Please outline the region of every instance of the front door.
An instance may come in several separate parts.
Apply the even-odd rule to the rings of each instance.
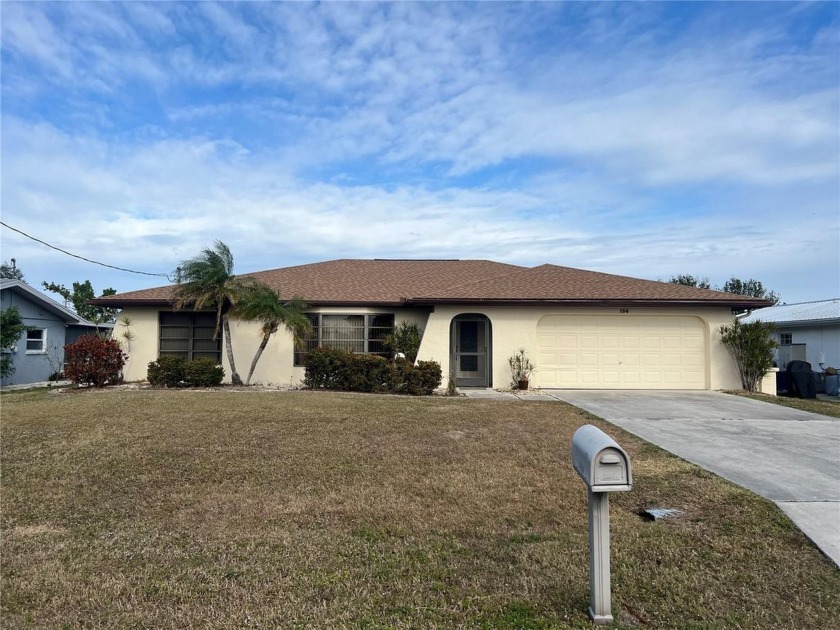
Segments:
[[[489,320],[483,316],[459,316],[453,321],[452,338],[453,345],[452,352],[452,359],[455,375],[456,385],[460,387],[490,387],[489,361],[490,331]]]

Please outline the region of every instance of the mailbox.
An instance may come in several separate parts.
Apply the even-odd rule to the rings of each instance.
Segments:
[[[615,491],[629,491],[632,487],[632,473],[629,459],[626,453],[613,439],[593,425],[584,425],[574,433],[571,446],[573,467],[587,485],[589,520],[590,576],[590,617],[597,626],[613,623],[611,609],[610,536],[609,527],[609,493]]]
[[[625,451],[608,435],[593,425],[584,425],[575,432],[572,441],[572,460],[574,468],[593,493],[632,490],[632,473],[629,459]]]

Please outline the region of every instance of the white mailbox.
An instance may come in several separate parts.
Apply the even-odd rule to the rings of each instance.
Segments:
[[[632,472],[629,459],[625,451],[608,435],[593,425],[584,425],[575,432],[572,441],[572,460],[574,468],[592,492],[628,491],[632,489]]]
[[[609,519],[609,493],[615,491],[628,491],[632,489],[632,472],[629,458],[624,450],[609,436],[593,425],[583,425],[573,434],[571,449],[573,467],[587,485],[589,520],[590,571],[590,617],[597,626],[613,623],[611,607],[610,542]]]

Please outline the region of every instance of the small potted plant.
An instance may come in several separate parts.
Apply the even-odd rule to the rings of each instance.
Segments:
[[[521,390],[527,390],[529,386],[529,378],[536,366],[530,360],[526,355],[525,349],[521,348],[518,353],[510,357],[508,361],[510,366],[512,376],[513,384]]]

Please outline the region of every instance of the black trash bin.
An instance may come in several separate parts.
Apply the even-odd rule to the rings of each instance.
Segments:
[[[789,376],[790,390],[793,396],[806,399],[812,399],[816,398],[816,388],[810,363],[803,361],[791,361],[787,364],[786,371]]]

